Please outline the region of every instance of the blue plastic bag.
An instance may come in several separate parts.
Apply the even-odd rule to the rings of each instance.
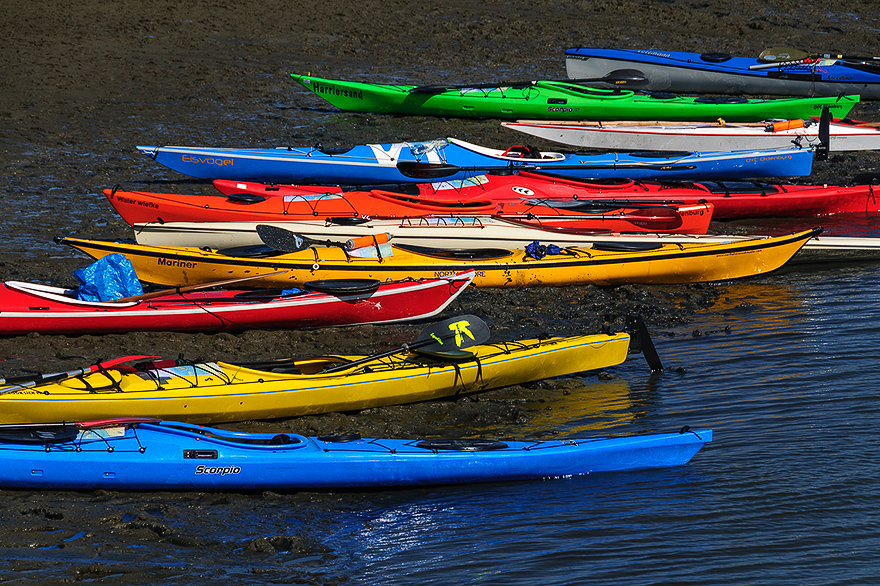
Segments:
[[[543,258],[548,254],[562,254],[562,249],[556,245],[552,244],[546,245],[541,245],[539,241],[534,241],[525,247],[527,255],[535,259],[539,260]]]
[[[143,289],[135,271],[129,260],[122,254],[114,253],[102,258],[85,268],[76,270],[73,274],[79,280],[80,285],[76,290],[77,299],[84,301],[97,302],[113,301],[117,299],[143,294]]]

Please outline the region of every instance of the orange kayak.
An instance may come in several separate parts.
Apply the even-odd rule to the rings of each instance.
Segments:
[[[265,195],[231,193],[225,197],[112,190],[108,189],[103,192],[118,213],[129,225],[174,222],[268,222],[308,220],[326,220],[341,223],[355,223],[368,218],[411,218],[431,216],[493,216],[525,222],[541,227],[557,227],[561,225],[571,229],[611,232],[657,232],[705,234],[712,218],[713,205],[700,202],[686,204],[599,202],[571,198],[555,200],[516,197],[508,199],[475,198],[458,200],[422,196],[384,190],[346,191],[333,187],[325,188],[320,192],[313,187],[286,186],[283,195],[269,192]]]

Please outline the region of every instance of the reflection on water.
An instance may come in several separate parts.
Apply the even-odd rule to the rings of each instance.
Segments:
[[[820,225],[824,230],[822,236],[870,237],[875,238],[880,237],[880,214],[839,214],[826,216],[801,218],[780,218],[754,219],[725,222],[718,222],[717,227],[719,231],[726,233],[739,229],[746,229],[751,233],[758,233],[776,235],[781,235],[811,229]]]
[[[397,584],[424,581],[435,583],[563,584],[600,578],[611,579],[620,571],[618,554],[642,547],[644,533],[671,520],[689,520],[696,529],[704,512],[714,506],[696,491],[709,480],[692,469],[684,468],[673,471],[659,470],[581,477],[567,480],[435,489],[418,493],[387,494],[374,500],[371,507],[344,522],[352,531],[343,533],[350,542],[365,583],[377,583],[384,575]],[[702,546],[670,531],[660,537],[676,544],[682,554],[696,555]],[[645,559],[640,565],[657,570],[658,561]],[[578,569],[587,565],[591,568],[589,576]]]
[[[611,380],[589,384],[585,382],[567,387],[563,390],[547,393],[546,398],[539,401],[529,401],[524,404],[525,408],[534,413],[532,420],[520,427],[524,434],[537,435],[548,430],[552,430],[565,437],[612,428],[629,423],[634,419],[644,415],[643,409],[634,402],[629,383],[623,380]]]

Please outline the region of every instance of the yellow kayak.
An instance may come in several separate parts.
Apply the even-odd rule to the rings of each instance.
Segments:
[[[95,420],[122,417],[145,417],[203,423],[279,418],[421,401],[490,389],[613,366],[626,360],[631,338],[626,332],[486,344],[469,347],[462,355],[425,354],[408,350],[372,357],[332,356],[247,365],[220,362],[184,363],[177,361],[151,361],[129,366],[94,369],[54,382],[0,386],[0,424]],[[333,372],[321,372],[332,367],[339,369]]]
[[[821,227],[790,235],[717,243],[653,244],[642,249],[619,244],[595,244],[591,247],[571,247],[563,249],[561,254],[548,254],[537,260],[524,249],[481,249],[469,250],[423,249],[407,246],[387,246],[388,252],[372,257],[355,256],[342,247],[312,247],[297,252],[283,253],[262,247],[224,251],[197,248],[152,246],[71,238],[56,238],[57,242],[69,245],[97,259],[116,252],[128,257],[141,280],[161,285],[180,286],[287,271],[281,274],[251,281],[252,286],[267,287],[289,286],[317,279],[371,278],[384,281],[411,278],[438,278],[469,270],[476,270],[473,287],[498,287],[561,286],[586,284],[611,285],[632,283],[653,284],[676,284],[734,279],[766,273],[782,267],[810,238],[821,233]]]

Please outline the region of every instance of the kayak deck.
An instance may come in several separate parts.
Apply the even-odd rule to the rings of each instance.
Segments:
[[[572,477],[587,474],[685,465],[713,436],[711,429],[636,436],[554,440],[472,440],[360,438],[356,435],[328,437],[308,437],[289,432],[265,434],[235,432],[170,421],[124,418],[114,420],[32,426],[0,426],[0,488],[95,489],[312,489],[430,485]]]

